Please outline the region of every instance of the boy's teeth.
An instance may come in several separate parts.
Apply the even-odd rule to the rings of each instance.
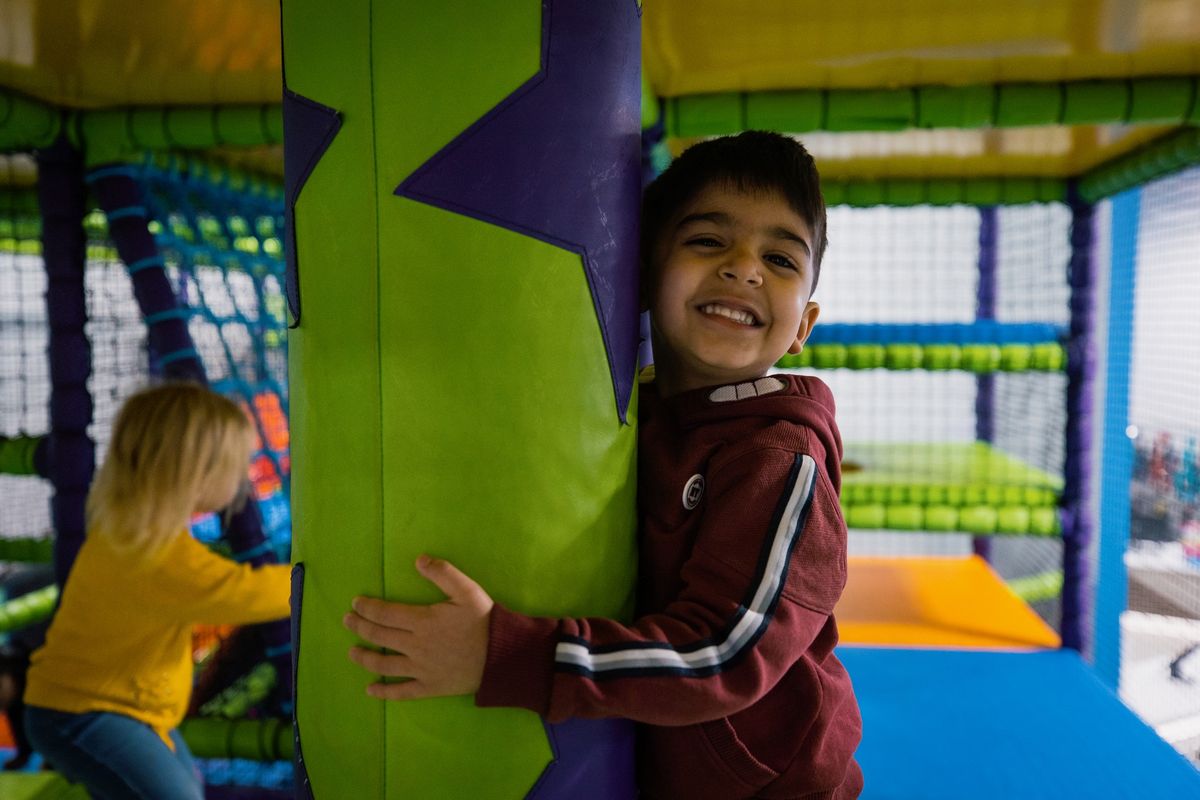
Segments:
[[[707,314],[712,314],[725,317],[742,324],[751,325],[755,324],[755,320],[753,316],[747,312],[728,308],[724,306],[716,304],[708,304],[702,307],[702,311]]]

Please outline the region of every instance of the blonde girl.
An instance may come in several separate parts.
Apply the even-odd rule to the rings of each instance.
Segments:
[[[191,629],[197,623],[247,624],[282,618],[289,613],[289,568],[283,564],[252,568],[215,555],[190,535],[187,528],[191,514],[222,510],[239,500],[254,442],[253,427],[237,405],[197,384],[167,383],[131,395],[117,415],[108,450],[87,499],[88,535],[74,564],[43,646],[32,655],[26,691],[26,728],[33,746],[70,780],[84,784],[93,798],[163,798],[201,800],[203,791],[189,751],[177,730],[189,702],[192,682]]]

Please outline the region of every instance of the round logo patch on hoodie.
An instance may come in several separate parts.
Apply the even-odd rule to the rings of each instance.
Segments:
[[[684,488],[682,497],[683,505],[686,510],[692,510],[698,506],[702,497],[704,490],[704,477],[700,474],[694,474],[687,482]]]

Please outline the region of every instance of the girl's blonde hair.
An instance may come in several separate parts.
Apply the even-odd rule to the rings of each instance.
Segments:
[[[90,535],[102,535],[121,549],[152,557],[171,536],[185,528],[193,511],[216,484],[246,470],[253,445],[253,426],[238,405],[196,383],[171,382],[142,390],[127,398],[115,420],[107,454],[93,482],[86,502],[87,522]]]

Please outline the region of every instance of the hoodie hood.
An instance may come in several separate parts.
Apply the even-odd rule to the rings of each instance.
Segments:
[[[839,486],[842,445],[835,419],[835,405],[831,389],[819,379],[811,376],[791,374],[773,374],[750,381],[691,390],[664,399],[659,397],[653,382],[644,386],[643,413],[645,421],[667,415],[673,424],[685,431],[709,425],[722,427],[735,423],[739,429],[753,418],[759,418],[763,427],[781,421],[798,426],[818,441],[825,455],[825,467],[835,486]]]

